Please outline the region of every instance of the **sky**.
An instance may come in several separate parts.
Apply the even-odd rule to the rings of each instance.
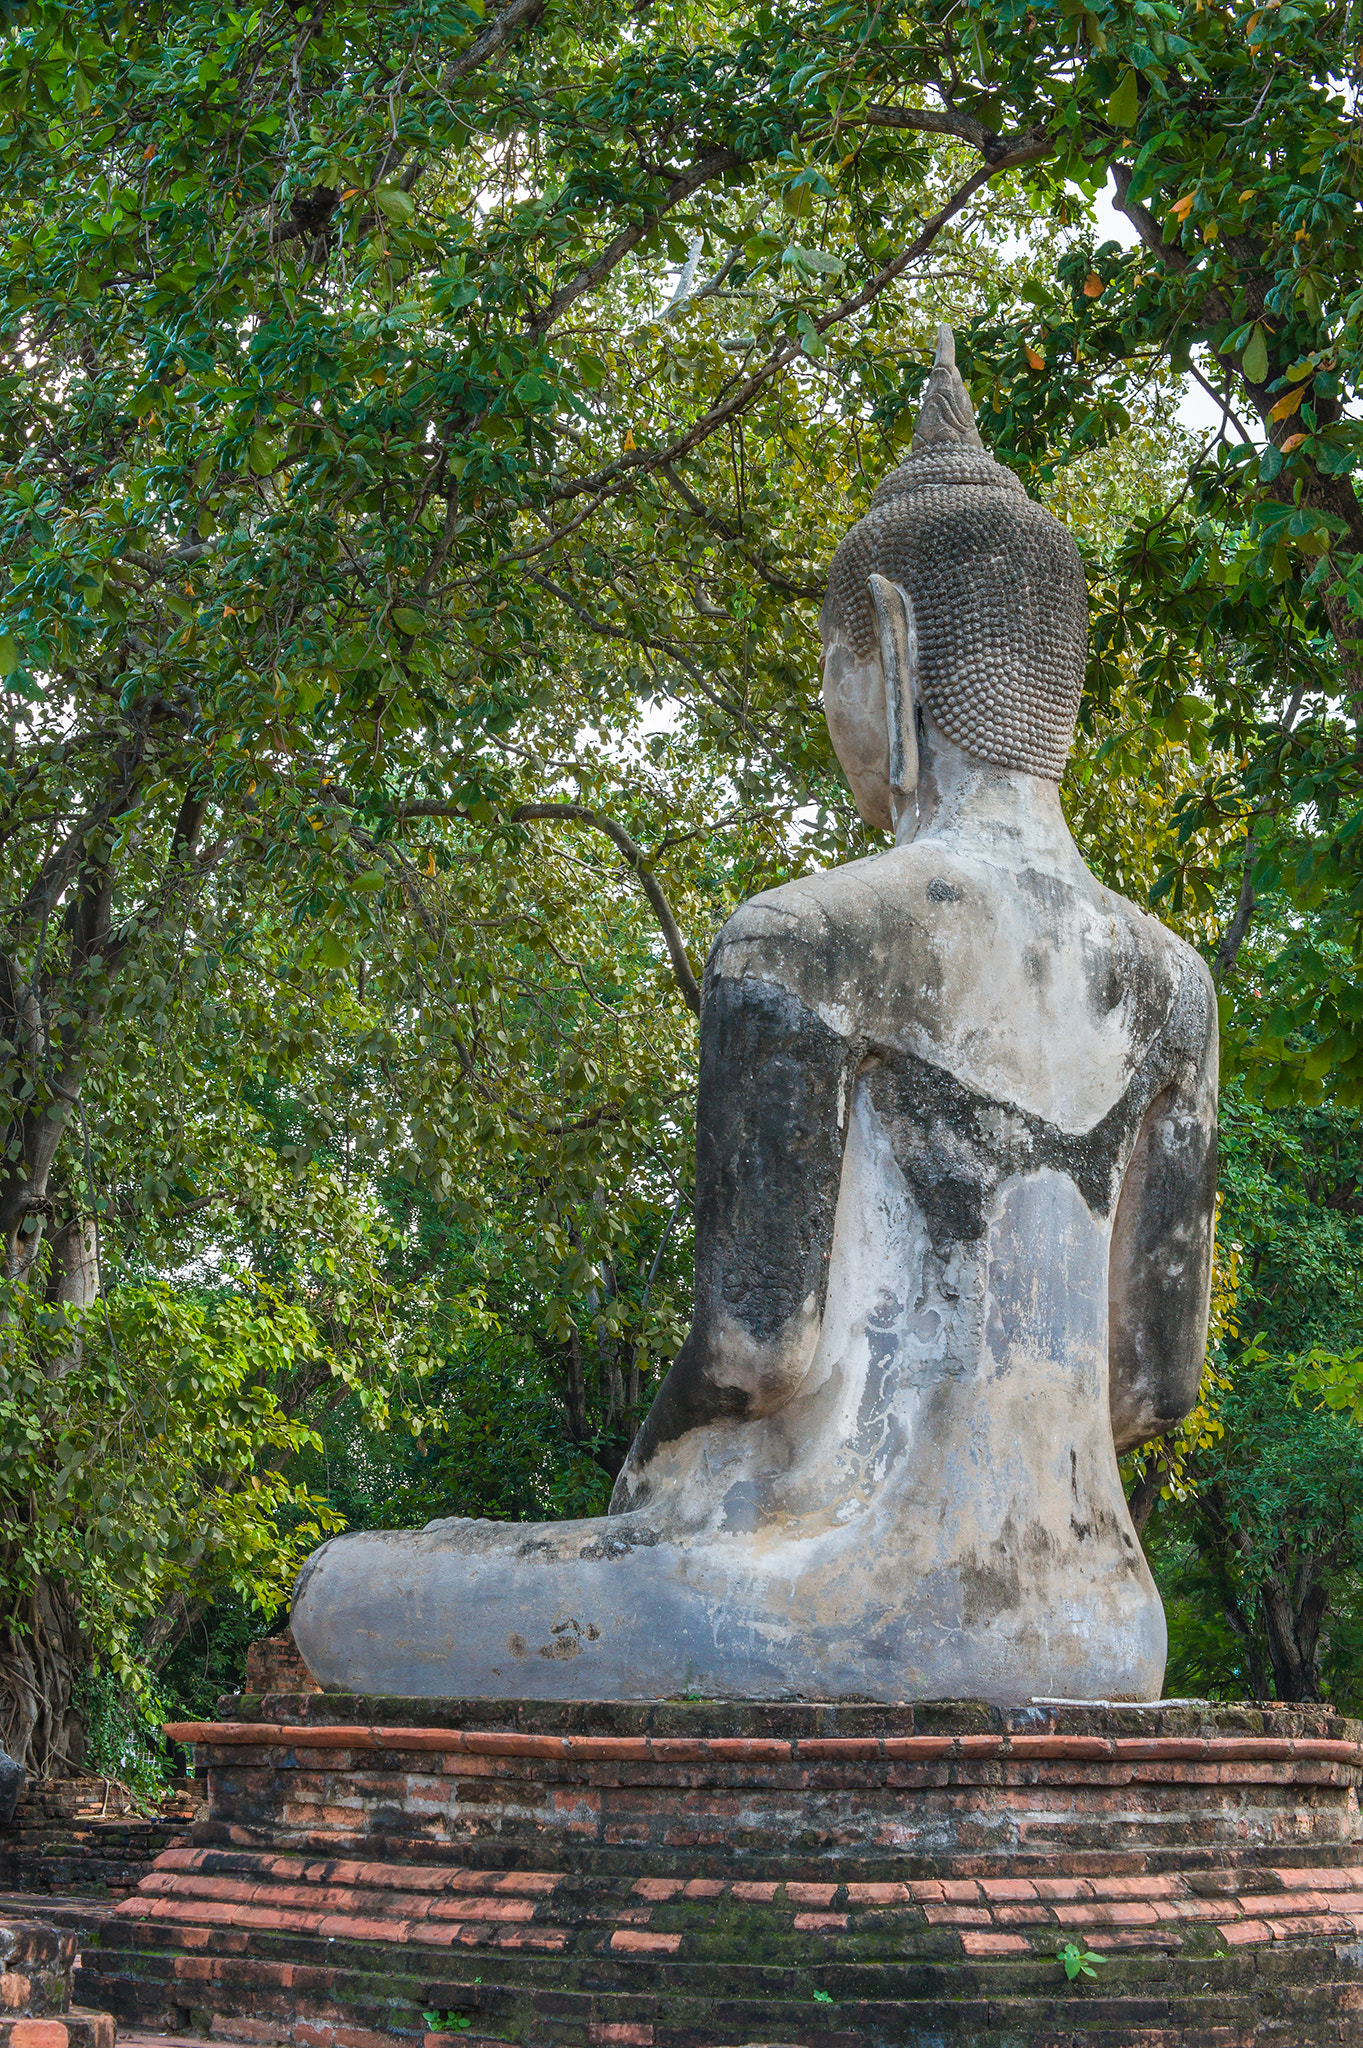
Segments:
[[[1216,432],[1221,419],[1221,410],[1212,397],[1191,379],[1185,377],[1178,413],[1181,422],[1194,434],[1203,437]],[[1099,241],[1113,240],[1128,248],[1135,247],[1138,237],[1130,222],[1113,206],[1110,186],[1096,194],[1095,205]]]

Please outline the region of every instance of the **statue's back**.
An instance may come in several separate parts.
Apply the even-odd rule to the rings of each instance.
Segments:
[[[909,457],[886,478],[834,558],[821,625],[829,731],[864,819],[894,838],[881,855],[759,896],[730,919],[709,959],[702,1000],[694,1214],[696,1283],[692,1324],[626,1458],[607,1521],[509,1528],[458,1520],[419,1532],[351,1535],[317,1552],[297,1590],[294,1631],[318,1675],[356,1691],[591,1698],[709,1695],[902,1698],[1152,1697],[1161,1688],[1164,1614],[1126,1510],[1116,1455],[1172,1426],[1194,1404],[1206,1333],[1215,1179],[1216,1012],[1206,971],[1187,947],[1088,875],[1067,832],[1058,793],[1082,692],[1086,606],[1083,565],[1069,533],[984,451],[944,333]]]

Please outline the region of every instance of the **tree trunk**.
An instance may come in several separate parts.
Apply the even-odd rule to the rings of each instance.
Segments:
[[[565,1351],[566,1407],[567,1434],[572,1443],[586,1442],[589,1433],[586,1390],[579,1333],[573,1325]]]
[[[29,1595],[4,1599],[0,1607],[0,1745],[34,1777],[61,1776],[83,1768],[86,1732],[83,1717],[74,1703],[75,1686],[90,1666],[90,1650],[80,1623],[78,1598],[60,1577],[40,1576]],[[71,1217],[49,1233],[46,1292],[50,1301],[85,1308],[97,1298],[100,1284],[97,1229],[91,1218]],[[57,1379],[79,1361],[75,1350],[52,1369]]]
[[[40,1577],[31,1595],[15,1602],[0,1630],[0,1745],[34,1777],[63,1776],[83,1768],[85,1745],[84,1719],[73,1703],[74,1686],[89,1666],[89,1650],[79,1623],[78,1604],[61,1579]]]
[[[1146,1465],[1143,1472],[1135,1480],[1127,1504],[1133,1526],[1138,1536],[1143,1535],[1168,1473],[1164,1443],[1161,1439],[1157,1444],[1145,1446]]]
[[[1233,1566],[1237,1558],[1243,1565],[1248,1549],[1242,1533],[1235,1529],[1220,1487],[1211,1484],[1196,1497],[1195,1510],[1198,1549],[1211,1574],[1218,1602],[1244,1653],[1250,1697],[1263,1700],[1269,1698],[1269,1670],[1264,1660],[1253,1608],[1242,1604]]]
[[[1319,1661],[1320,1635],[1329,1597],[1319,1559],[1308,1559],[1293,1571],[1287,1559],[1262,1588],[1262,1600],[1276,1695],[1282,1701],[1318,1701],[1321,1697]]]

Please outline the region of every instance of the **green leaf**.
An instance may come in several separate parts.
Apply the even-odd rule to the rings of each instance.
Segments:
[[[784,251],[783,262],[791,267],[828,275],[839,275],[844,267],[841,259],[826,252],[797,245],[792,245]]]
[[[16,641],[11,634],[6,633],[0,636],[0,675],[10,675],[18,666],[18,651]]]
[[[407,607],[398,607],[391,614],[394,623],[401,632],[410,636],[418,635],[426,629],[426,621],[423,615]]]
[[[407,224],[415,218],[415,206],[410,196],[397,185],[375,187],[373,195],[375,204],[388,219],[400,224]]]
[[[1242,368],[1247,379],[1253,384],[1263,384],[1268,372],[1268,360],[1266,339],[1263,325],[1256,323],[1253,333],[1242,357]]]
[[[1131,128],[1137,120],[1139,108],[1138,73],[1133,69],[1127,69],[1108,102],[1107,112],[1109,121],[1118,128]]]
[[[258,434],[252,437],[248,449],[248,460],[251,470],[258,475],[269,475],[277,465],[280,458],[280,451],[265,436]]]

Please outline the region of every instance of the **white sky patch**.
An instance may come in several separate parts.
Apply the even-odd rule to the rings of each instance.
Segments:
[[[1181,390],[1177,416],[1180,423],[1201,440],[1216,435],[1221,424],[1222,412],[1216,401],[1191,378],[1185,376],[1180,381]],[[1138,246],[1139,238],[1133,225],[1114,205],[1110,186],[1104,186],[1094,197],[1098,242],[1117,241],[1123,248],[1132,249]]]

